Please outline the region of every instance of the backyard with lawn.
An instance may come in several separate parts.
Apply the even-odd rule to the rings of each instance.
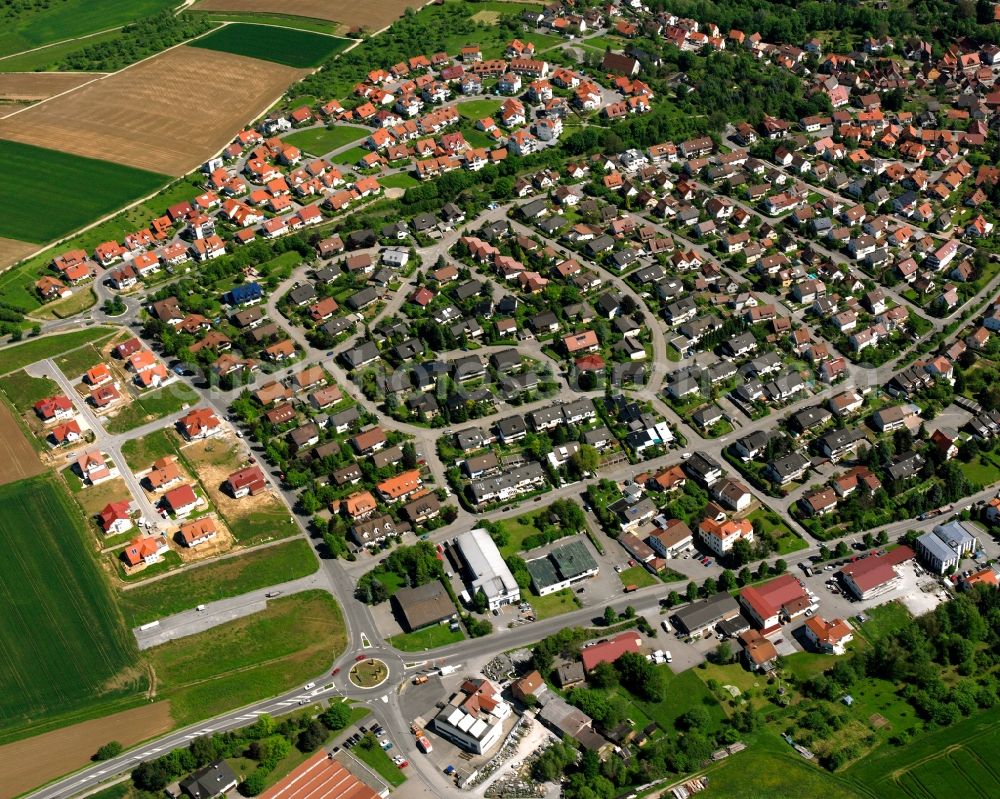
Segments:
[[[391,646],[404,651],[421,651],[425,649],[433,649],[464,640],[465,636],[460,629],[453,631],[447,623],[430,626],[413,632],[396,635],[388,639]]]
[[[367,136],[369,131],[363,128],[344,125],[337,125],[330,127],[314,127],[292,133],[285,137],[284,141],[299,148],[304,152],[316,156],[322,156],[348,144],[352,143]]]

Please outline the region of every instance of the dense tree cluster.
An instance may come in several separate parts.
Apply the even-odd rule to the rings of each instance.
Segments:
[[[377,567],[360,578],[355,589],[355,597],[368,604],[376,604],[386,600],[390,594],[381,580],[390,575],[394,580],[410,587],[416,587],[441,578],[445,572],[434,545],[426,541],[421,541],[411,546],[399,546],[383,559]]]

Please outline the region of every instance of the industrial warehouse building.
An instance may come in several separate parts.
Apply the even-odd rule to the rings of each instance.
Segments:
[[[493,540],[485,529],[477,528],[457,537],[454,542],[462,562],[465,580],[472,596],[482,589],[487,599],[489,609],[493,610],[508,604],[517,604],[520,600],[520,589]]]
[[[561,590],[577,582],[599,574],[599,567],[582,540],[576,540],[554,549],[546,556],[528,561],[526,566],[531,576],[533,586],[540,597]]]

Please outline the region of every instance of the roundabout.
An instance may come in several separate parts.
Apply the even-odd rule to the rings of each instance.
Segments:
[[[357,687],[364,689],[373,689],[385,683],[389,675],[389,667],[382,659],[371,657],[362,661],[356,662],[351,668],[348,676],[351,683]]]

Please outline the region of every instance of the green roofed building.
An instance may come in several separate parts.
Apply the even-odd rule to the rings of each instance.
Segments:
[[[582,540],[576,540],[554,549],[546,556],[526,562],[536,593],[540,596],[551,594],[582,580],[596,575],[599,571],[598,565]]]

